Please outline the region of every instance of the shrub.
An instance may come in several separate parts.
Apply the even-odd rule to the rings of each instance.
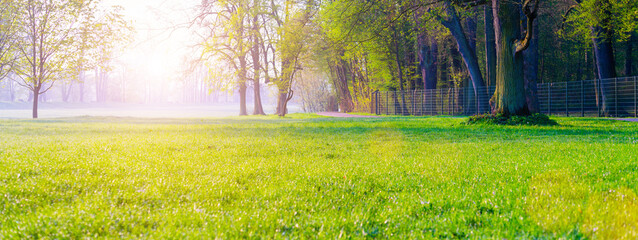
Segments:
[[[551,119],[546,115],[537,113],[527,116],[507,116],[503,114],[487,114],[471,116],[466,123],[468,125],[482,124],[495,125],[519,125],[542,126],[549,126],[558,125],[557,122]]]

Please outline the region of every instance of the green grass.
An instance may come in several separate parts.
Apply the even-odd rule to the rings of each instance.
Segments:
[[[264,117],[189,120],[171,119],[89,118],[39,120],[0,120],[0,239],[105,237],[110,238],[352,238],[568,238],[635,239],[638,235],[638,123],[596,119],[558,118],[559,126],[466,126],[463,118],[443,117],[429,118],[404,117],[364,119],[338,119],[299,114],[288,118]]]

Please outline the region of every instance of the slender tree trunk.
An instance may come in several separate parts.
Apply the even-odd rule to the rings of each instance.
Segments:
[[[525,86],[523,68],[523,56],[522,52],[517,51],[517,44],[516,40],[520,37],[520,6],[516,2],[504,0],[493,0],[492,2],[494,21],[497,60],[496,91],[493,97],[495,108],[494,112],[506,115],[529,115],[530,113],[526,101]]]
[[[478,59],[475,51],[473,51],[466,36],[455,9],[447,0],[445,3],[446,7],[446,11],[449,17],[441,22],[447,28],[448,28],[457,43],[457,47],[464,61],[469,72],[472,83],[474,97],[482,100],[488,98],[479,96],[478,89],[485,86],[478,62]],[[486,106],[488,102],[482,103],[479,105]]]
[[[243,83],[239,83],[239,87],[240,105],[240,111],[239,115],[241,116],[245,116],[249,114],[247,114],[246,99],[247,89],[246,84],[244,81]]]
[[[466,111],[467,115],[476,114],[482,112],[481,107],[485,106],[486,109],[488,104],[483,104],[477,105],[477,101],[481,99],[487,99],[486,91],[479,91],[480,87],[474,90],[473,84],[469,82],[467,78],[463,80],[469,84],[465,84],[466,88],[469,90],[467,94],[477,96],[478,99],[474,98],[471,98],[467,105]],[[471,9],[470,12],[471,15],[466,18],[464,24],[469,47],[470,51],[476,55],[476,35],[477,30],[476,11],[475,9]],[[461,63],[454,62],[455,68],[462,72]],[[457,96],[457,103],[460,102],[459,96]],[[482,86],[485,86],[484,81]],[[478,57],[477,60],[478,63]],[[487,103],[487,101],[484,102]]]
[[[254,79],[254,108],[253,115],[265,115],[265,112],[264,112],[260,94],[260,85],[259,78],[255,78],[257,79]]]
[[[97,102],[101,102],[101,82],[100,77],[99,70],[96,66],[95,71],[95,86],[96,90],[95,92],[96,96],[96,100]]]
[[[15,89],[14,80],[11,78],[9,78],[8,81],[11,102],[15,102]]]
[[[73,81],[70,81],[68,84],[64,83],[63,82],[62,89],[62,96],[63,102],[68,102],[71,95],[71,94],[73,87]]]
[[[637,39],[636,40],[636,35],[632,33],[627,40],[625,47],[625,75],[626,77],[630,77],[633,73],[632,74],[633,61],[634,43]]]
[[[419,53],[418,55],[420,63],[420,67],[424,89],[435,89],[437,82],[437,66],[438,44],[434,37],[430,37],[425,33],[422,32],[420,37],[418,41],[419,49]]]
[[[404,83],[403,72],[402,63],[400,57],[400,53],[401,55],[400,49],[398,35],[396,27],[393,26],[394,36],[393,44],[394,44],[395,55],[395,59],[397,66],[398,75],[399,81],[399,88],[401,96],[401,106],[400,110],[402,115],[406,115],[406,113],[410,113],[407,110],[404,91]]]
[[[283,117],[288,113],[287,105],[288,101],[292,98],[293,93],[291,87],[294,71],[291,65],[292,63],[288,60],[282,60],[281,69],[282,67],[281,75],[281,79],[277,80],[278,93],[276,113],[278,116]]]
[[[85,86],[84,82],[81,82],[79,85],[79,102],[84,102],[84,86]]]
[[[262,104],[260,90],[260,71],[261,67],[260,62],[260,54],[259,49],[260,43],[258,35],[259,27],[259,22],[258,24],[259,16],[255,15],[252,22],[252,32],[251,32],[253,43],[251,54],[252,54],[253,68],[254,75],[253,80],[254,84],[254,106],[253,115],[265,115]],[[256,6],[258,2],[255,0],[254,5]]]
[[[436,87],[438,78],[437,74],[438,66],[437,67],[438,59],[438,40],[433,36],[429,35],[422,30],[418,39],[419,51],[418,58],[419,56],[421,74],[424,89],[423,100],[425,107],[423,111],[430,114],[435,108],[435,102],[431,102],[433,91]]]
[[[38,108],[39,96],[39,92],[40,88],[38,87],[34,87],[33,94],[33,100],[32,117],[35,119],[39,118],[38,117]]]
[[[244,116],[248,115],[247,113],[246,90],[247,92],[246,81],[246,72],[247,66],[246,59],[246,55],[242,55],[240,56],[239,57],[239,64],[240,66],[238,80],[239,89],[240,105],[240,111],[239,115]]]
[[[472,9],[467,10],[470,11],[470,15],[466,18],[464,23],[466,32],[467,34],[468,44],[470,48],[470,51],[474,52],[476,55],[476,49],[477,43],[476,45],[477,35],[477,13],[476,8],[472,8]]]
[[[594,27],[593,29],[595,37],[593,39],[598,78],[602,80],[614,78],[616,77],[615,65],[615,61],[612,44],[611,40],[606,39],[602,33],[604,30],[600,27]],[[600,88],[601,110],[602,115],[609,117],[617,113],[617,112],[613,104],[614,100],[610,91],[610,84],[604,84],[601,80],[599,88]]]
[[[539,58],[538,45],[539,40],[538,21],[534,21],[534,29],[531,41],[529,47],[523,52],[524,56],[524,72],[526,95],[526,99],[528,107],[530,113],[540,113],[540,106],[539,104],[537,90]]]
[[[485,22],[484,20],[485,34],[485,42],[486,64],[486,86],[494,86],[496,81],[496,49],[494,31],[494,26],[492,6],[489,4],[485,4],[484,12]]]
[[[578,64],[576,72],[576,80],[579,81],[583,80],[583,68],[582,64]],[[577,50],[578,58],[581,59],[582,59],[583,55],[582,47],[578,47],[578,52]],[[584,60],[586,66],[587,61],[587,57],[585,54],[585,58]]]

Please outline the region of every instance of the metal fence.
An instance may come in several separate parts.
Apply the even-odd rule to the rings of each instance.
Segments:
[[[537,95],[539,103],[540,112],[549,115],[576,116],[597,116],[638,117],[638,76],[619,78],[537,84]],[[495,86],[478,88],[475,92],[473,87],[402,91],[377,91],[372,94],[372,107],[371,112],[375,114],[398,115],[412,115],[416,116],[431,115],[469,115],[487,113],[491,111],[489,100],[495,91]]]

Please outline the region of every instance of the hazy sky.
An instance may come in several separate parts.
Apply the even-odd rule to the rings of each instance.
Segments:
[[[188,47],[200,41],[192,35],[190,30],[185,28],[192,18],[195,6],[202,1],[200,0],[103,0],[103,6],[119,5],[123,7],[126,18],[130,20],[136,30],[135,40],[120,59],[121,62],[140,71],[146,71],[156,79],[166,80],[170,77],[177,75],[181,65],[184,61],[184,56],[191,52]]]

